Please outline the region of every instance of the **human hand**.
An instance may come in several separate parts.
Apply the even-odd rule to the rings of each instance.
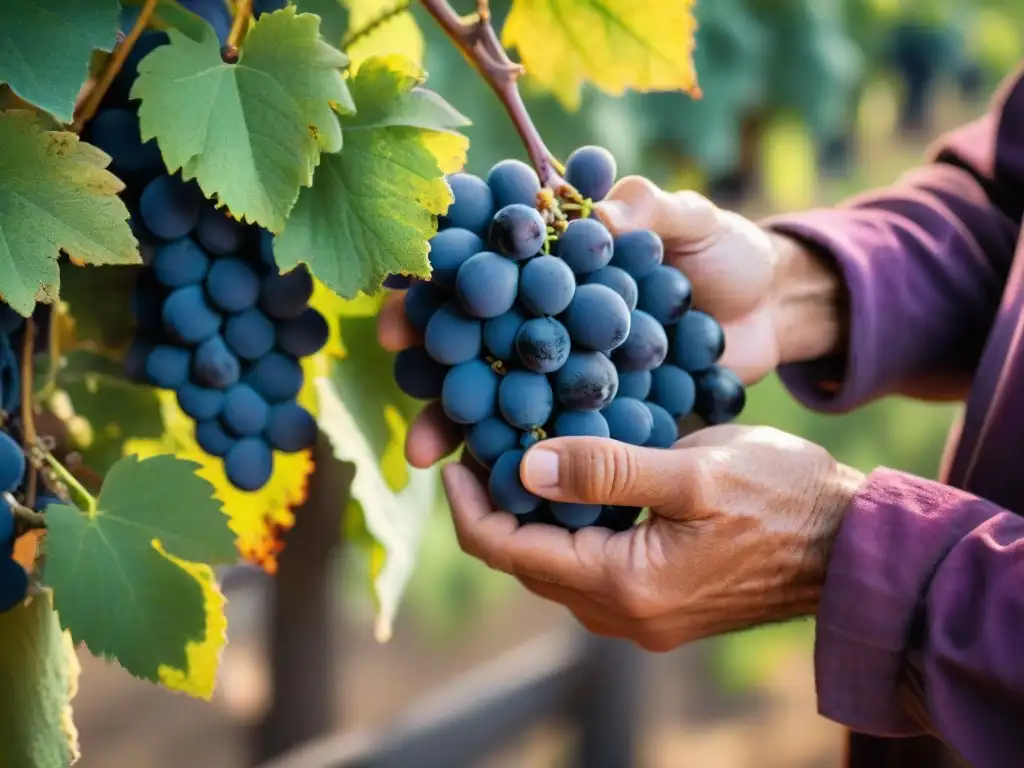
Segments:
[[[591,633],[630,639],[649,650],[665,651],[697,639],[816,612],[830,551],[846,507],[864,480],[863,474],[837,463],[823,448],[775,429],[729,425],[709,428],[689,435],[669,450],[644,448],[600,438],[559,438],[541,442],[527,451],[521,468],[523,482],[532,493],[557,501],[650,507],[649,519],[620,534],[601,528],[586,528],[574,533],[547,525],[519,526],[513,515],[493,511],[485,487],[470,468],[456,464],[445,467],[443,475],[461,548],[492,567],[515,576],[533,593],[566,606]]]

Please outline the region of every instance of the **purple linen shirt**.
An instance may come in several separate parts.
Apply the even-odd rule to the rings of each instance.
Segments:
[[[820,361],[781,368],[782,379],[801,402],[816,410],[841,413],[884,395],[935,396],[969,390],[964,418],[951,433],[940,484],[886,468],[876,470],[850,506],[838,536],[819,610],[815,658],[820,713],[856,731],[882,737],[938,736],[951,754],[940,763],[952,766],[955,753],[976,768],[1020,768],[1024,762],[1024,249],[1020,233],[1024,202],[1024,77],[1020,72],[1006,82],[984,117],[944,137],[935,147],[930,164],[908,173],[892,186],[851,200],[839,207],[772,219],[765,224],[834,258],[848,287],[852,314],[847,360]],[[937,768],[934,749],[890,749],[882,743],[851,751],[850,768]],[[830,391],[822,382],[839,382]]]

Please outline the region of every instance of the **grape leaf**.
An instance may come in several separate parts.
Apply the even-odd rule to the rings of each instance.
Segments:
[[[183,567],[182,560],[195,565],[233,562],[237,555],[231,530],[210,484],[195,474],[196,464],[167,455],[142,460],[130,455],[114,465],[107,474],[94,510],[85,513],[72,506],[54,504],[45,510],[48,524],[45,582],[53,589],[55,606],[64,629],[96,655],[114,659],[135,676],[157,682],[167,677],[169,668],[191,678],[189,647],[205,644],[210,627],[207,583],[194,569]]]
[[[88,75],[91,55],[94,49],[110,51],[115,43],[119,20],[119,3],[115,0],[17,0],[0,3],[0,80],[8,83],[14,92],[27,101],[49,112],[65,124],[71,122],[77,96]]]
[[[0,113],[0,295],[16,312],[29,317],[37,300],[49,302],[57,298],[59,282],[58,256],[61,249],[81,262],[96,264],[121,264],[142,263],[128,223],[128,210],[117,196],[124,184],[105,169],[110,157],[68,132],[43,130],[35,119],[20,112]]]
[[[516,48],[529,75],[535,83],[552,93],[566,109],[579,109],[581,85],[587,81],[609,95],[620,95],[628,89],[644,91],[698,91],[693,61],[694,39],[696,24],[693,14],[694,0],[667,2],[663,0],[514,0],[502,31],[502,45]]]
[[[453,198],[442,174],[446,169],[435,150],[442,146],[446,163],[451,161],[451,144],[461,145],[464,159],[465,139],[454,130],[468,124],[467,119],[436,96],[418,88],[424,77],[421,69],[405,57],[395,55],[367,60],[350,82],[358,113],[342,118],[347,144],[342,153],[325,156],[316,173],[312,187],[303,190],[284,230],[275,240],[275,258],[283,271],[305,261],[318,279],[344,298],[354,298],[360,291],[374,293],[389,273],[429,275],[428,240],[436,231],[436,216],[446,211]]]
[[[386,20],[378,24],[345,49],[346,54],[350,57],[353,69],[357,69],[361,63],[373,57],[386,55],[399,51],[418,65],[423,65],[425,49],[424,37],[415,18],[406,5],[406,10],[393,14]],[[348,36],[365,29],[376,20],[401,6],[393,0],[345,0],[349,10]]]
[[[49,590],[38,590],[24,603],[0,615],[0,718],[0,766],[67,766],[79,758],[78,735],[72,720],[71,702],[77,691],[80,668],[70,636],[61,629]]]
[[[319,17],[289,8],[263,15],[249,30],[237,65],[222,62],[217,36],[208,26],[198,40],[175,29],[169,29],[170,44],[154,50],[142,60],[131,97],[143,100],[139,110],[142,138],[156,138],[167,167],[173,172],[181,169],[184,179],[195,178],[207,198],[217,197],[238,218],[258,223],[275,232],[281,230],[302,188],[310,185],[322,152],[337,152],[343,144],[337,113],[353,110],[352,100],[340,69],[348,63],[345,55],[319,38]]]

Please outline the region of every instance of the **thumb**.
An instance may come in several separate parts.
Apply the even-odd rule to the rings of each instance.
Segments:
[[[682,243],[700,241],[712,235],[720,225],[719,209],[707,198],[694,191],[667,192],[642,176],[628,176],[619,180],[610,191],[606,199],[595,205],[594,212],[610,231],[616,235],[632,230],[647,229],[654,231],[665,241]]]
[[[655,507],[679,500],[686,492],[691,461],[688,451],[639,447],[606,438],[584,437],[567,437],[545,440],[530,448],[523,458],[520,471],[522,483],[532,493],[554,501],[646,507]]]

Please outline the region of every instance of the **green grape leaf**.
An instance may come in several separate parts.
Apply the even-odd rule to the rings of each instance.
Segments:
[[[445,179],[446,162],[438,156],[465,139],[454,131],[469,121],[439,97],[418,87],[423,80],[422,69],[401,55],[366,60],[350,82],[358,112],[342,119],[347,142],[344,152],[324,157],[310,188],[303,190],[284,230],[275,240],[275,259],[284,271],[304,261],[322,282],[345,299],[378,290],[389,272],[428,276],[428,240],[436,231],[436,216],[444,212],[453,201]]]
[[[141,263],[136,241],[128,224],[129,212],[118,196],[124,184],[105,169],[110,157],[68,132],[44,130],[35,117],[22,112],[0,113],[0,297],[26,318],[31,314],[37,300],[47,302],[57,299],[59,282],[58,256],[61,249],[80,262],[96,264],[124,264]]]
[[[175,29],[168,30],[170,44],[154,50],[139,63],[139,75],[130,95],[142,101],[139,111],[142,139],[156,138],[169,171],[181,170],[185,179],[195,178],[206,196],[226,206],[236,218],[254,222],[276,232],[281,231],[302,187],[309,187],[322,152],[339,152],[343,139],[337,113],[353,111],[352,99],[341,71],[348,59],[320,37],[318,16],[298,13],[290,7],[261,16],[249,31],[237,64],[227,64],[221,59],[219,42],[212,28],[205,26],[198,40]]]
[[[209,613],[211,571],[205,564],[232,562],[238,557],[233,537],[211,484],[194,474],[198,464],[166,455],[140,461],[133,455],[120,460],[107,474],[94,509],[88,513],[67,505],[50,505],[46,511],[48,527],[44,580],[54,593],[55,606],[64,629],[96,655],[114,659],[135,676],[153,681],[164,679],[168,667],[189,678],[191,649],[207,642],[208,624],[224,620]]]
[[[51,113],[63,123],[71,123],[76,99],[88,75],[91,55],[95,49],[110,51],[114,45],[119,22],[119,3],[115,0],[13,0],[0,3],[0,81],[7,82],[15,93],[25,100]]]
[[[71,638],[62,630],[48,590],[34,590],[29,600],[0,615],[0,714],[0,766],[68,766],[78,759],[79,752],[77,732],[74,728],[70,703],[76,692],[80,670]]]
[[[693,59],[696,24],[693,13],[694,0],[667,2],[663,0],[514,0],[502,31],[502,44],[517,49],[532,82],[551,93],[569,110],[580,107],[581,87],[586,81],[609,95],[621,95],[628,89],[643,91],[698,91]]]

